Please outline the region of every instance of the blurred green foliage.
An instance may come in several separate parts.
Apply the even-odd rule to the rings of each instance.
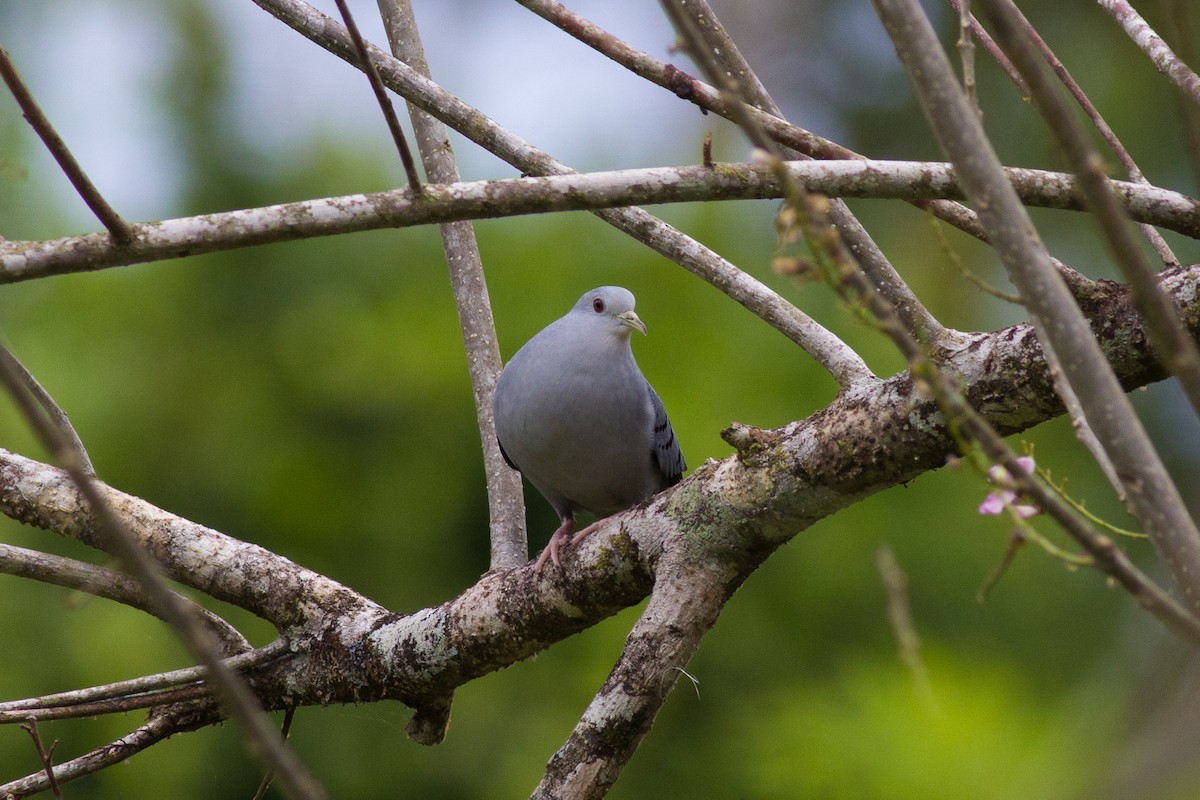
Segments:
[[[105,481],[171,511],[272,549],[403,612],[438,603],[462,590],[487,568],[487,510],[470,387],[436,229],[412,229],[314,240],[6,286],[0,293],[0,333],[69,412]],[[987,488],[969,471],[943,470],[860,503],[802,533],[749,580],[703,645],[669,700],[653,731],[611,795],[616,798],[700,797],[945,798],[1100,797],[1140,773],[1147,703],[1165,696],[1178,651],[1128,598],[1090,572],[1074,572],[1028,547],[984,604],[974,594],[1006,550],[1008,527],[974,512]],[[651,335],[634,343],[638,358],[669,409],[690,465],[730,454],[718,432],[732,420],[771,428],[807,416],[833,399],[834,383],[790,343],[706,285],[584,213],[477,224],[505,357],[592,286],[613,283],[633,289]],[[403,737],[408,711],[398,704],[300,710],[292,741],[334,796],[472,798],[526,796],[606,674],[639,610],[631,609],[529,661],[461,688],[446,743],[426,750]],[[183,169],[178,214],[388,188],[397,166],[385,149],[351,149],[316,132],[284,153],[263,153],[231,117],[230,91],[239,76],[211,8],[182,0],[165,7],[177,48],[158,89]],[[127,609],[21,580],[0,576],[0,692],[7,700],[185,665],[184,653],[164,627]],[[1070,66],[1107,77],[1085,84],[1137,149],[1154,181],[1188,189],[1179,152],[1154,145],[1178,137],[1171,95],[1099,13],[1046,2],[1023,4]],[[260,774],[228,725],[177,738],[67,790],[71,798],[250,796]],[[663,215],[771,285],[853,344],[881,375],[902,365],[879,335],[856,322],[822,286],[794,286],[770,273],[773,202],[661,208]],[[920,212],[894,203],[860,202],[854,208],[933,312],[957,327],[989,330],[1022,317],[961,279]],[[9,105],[0,117],[0,214],[6,236],[31,238],[73,234],[61,201],[27,178],[32,139]],[[939,158],[910,99],[898,93],[896,105],[843,109],[853,148],[875,155]],[[894,548],[905,571],[935,700],[924,703],[896,650],[873,554],[883,542]],[[1031,110],[981,61],[981,90],[990,126],[1009,164],[1052,165],[1053,155]],[[1119,506],[1074,442],[1069,425],[1057,420],[1028,434],[1040,458],[1098,513],[1120,518]],[[1181,406],[1161,387],[1138,400],[1185,487],[1195,486],[1196,462],[1170,422]],[[1086,221],[1043,213],[1044,230],[1058,255],[1093,275],[1108,275]],[[60,740],[58,760],[80,754],[138,724],[134,716],[43,725],[43,736]],[[1195,754],[1155,772],[1144,797],[1183,798],[1200,791]],[[2,541],[94,559],[84,548],[0,518]],[[0,728],[2,780],[38,768],[24,733]],[[9,405],[0,402],[0,447],[44,458]],[[1003,277],[984,247],[948,231],[955,252],[998,285]],[[539,548],[555,523],[547,504],[529,493],[531,546]],[[239,611],[220,608],[261,644],[272,631]],[[717,125],[728,158],[740,158],[737,134]],[[708,117],[679,135],[697,141]],[[1149,563],[1149,547],[1134,541],[1130,552]]]

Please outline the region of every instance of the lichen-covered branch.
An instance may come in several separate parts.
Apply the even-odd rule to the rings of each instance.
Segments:
[[[560,211],[605,209],[625,205],[721,200],[779,198],[783,192],[778,180],[764,165],[727,163],[709,166],[665,167],[461,183],[426,187],[420,199],[414,199],[404,190],[333,197],[133,225],[135,241],[119,248],[102,232],[42,241],[0,241],[0,284],[234,249],[240,247],[385,228],[403,228],[451,220],[480,219]],[[837,197],[888,199],[958,198],[964,196],[950,164],[931,162],[849,160],[788,162],[788,173],[812,192]],[[1110,182],[1119,200],[1132,219],[1149,223],[1200,239],[1200,201],[1178,192],[1121,181]],[[1005,174],[1024,204],[1038,207],[1081,210],[1073,175],[1021,168],[1005,168]]]

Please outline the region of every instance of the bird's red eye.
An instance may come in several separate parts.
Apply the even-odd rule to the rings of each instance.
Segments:
[[[605,305],[604,300],[598,297],[593,300],[592,306],[593,310],[597,313],[603,313],[605,309]]]

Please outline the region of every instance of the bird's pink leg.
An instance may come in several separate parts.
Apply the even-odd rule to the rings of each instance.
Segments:
[[[535,566],[535,571],[540,572],[547,560],[551,560],[555,566],[561,568],[559,553],[560,549],[567,543],[574,531],[574,517],[568,517],[562,521],[561,525],[552,535],[547,546],[541,554]]]
[[[572,546],[576,545],[595,530],[603,520],[597,520],[574,535],[570,542]]]

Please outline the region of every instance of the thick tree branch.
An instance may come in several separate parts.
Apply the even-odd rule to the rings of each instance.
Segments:
[[[702,466],[690,477],[646,505],[609,518],[565,560],[563,572],[540,574],[529,568],[493,573],[441,606],[406,615],[391,614],[348,589],[255,546],[233,540],[106,487],[109,502],[172,575],[227,601],[288,624],[293,656],[251,670],[248,676],[266,707],[394,698],[418,708],[479,676],[514,663],[646,597],[665,548],[677,538],[708,541],[745,565],[827,516],[871,494],[942,466],[957,445],[936,402],[924,396],[908,372],[889,379],[859,386],[813,416],[772,431],[739,428],[728,436],[740,453]],[[1063,413],[1031,326],[1022,325],[993,333],[971,335],[939,365],[957,377],[966,400],[1003,436]],[[0,450],[0,511],[16,519],[89,542],[95,525],[68,478],[59,470]],[[1084,306],[1113,368],[1128,389],[1162,378],[1127,292],[1114,284],[1084,300]],[[1165,272],[1164,285],[1184,308],[1194,337],[1200,324],[1200,267]],[[205,705],[194,712],[211,722],[213,710]]]

